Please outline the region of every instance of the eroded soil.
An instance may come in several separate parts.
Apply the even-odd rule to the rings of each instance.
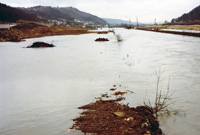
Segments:
[[[83,106],[77,108],[85,110],[78,117],[74,119],[73,118],[74,123],[72,127],[72,129],[80,130],[84,133],[91,133],[95,135],[150,135],[161,135],[162,133],[161,129],[159,127],[159,123],[157,119],[153,116],[151,109],[148,108],[143,106],[139,106],[135,108],[133,107],[128,107],[130,106],[122,104],[120,101],[125,99],[126,98],[122,95],[129,93],[127,92],[118,91],[113,94],[111,94],[117,98],[115,99],[108,99],[112,96],[107,94],[101,94],[101,97],[97,98],[97,100],[96,101]],[[109,91],[112,91],[116,88],[114,88]],[[105,99],[103,101],[103,98],[107,98]]]

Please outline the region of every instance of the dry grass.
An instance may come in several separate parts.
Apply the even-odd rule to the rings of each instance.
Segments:
[[[166,29],[168,27],[167,25],[150,25],[150,26],[145,26],[144,28],[159,28],[159,29]],[[142,27],[143,28],[143,27]]]
[[[200,25],[150,25],[152,26],[147,26],[144,28],[151,28],[166,29],[171,29],[186,30],[193,30],[200,31]]]
[[[0,31],[0,42],[11,41],[21,41],[22,39],[31,38],[42,37],[47,36],[64,35],[77,35],[81,34],[92,33],[88,30],[92,30],[91,28],[87,28],[73,27],[55,26],[47,26],[32,22],[23,22],[12,28],[10,32],[10,30],[6,30]]]
[[[40,25],[47,26],[51,26],[51,25],[44,23],[32,21],[23,20],[19,20],[18,19],[17,24],[23,24],[30,23],[34,23]]]
[[[187,30],[193,30],[200,31],[200,25],[170,25],[166,28],[171,29]]]

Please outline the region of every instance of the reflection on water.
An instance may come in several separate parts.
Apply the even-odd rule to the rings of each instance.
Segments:
[[[86,104],[90,102],[101,93],[105,93],[115,84],[121,84],[122,88],[134,91],[134,94],[128,95],[125,103],[129,102],[132,107],[143,103],[146,94],[151,101],[155,96],[156,78],[155,71],[161,68],[165,71],[159,89],[166,90],[169,75],[171,79],[170,87],[172,91],[175,90],[174,97],[177,102],[170,108],[177,109],[181,112],[168,118],[160,117],[161,122],[161,127],[165,133],[172,135],[191,134],[198,135],[200,131],[199,125],[200,123],[200,109],[198,106],[200,103],[199,95],[200,81],[200,38],[150,32],[133,30],[115,29],[116,34],[120,34],[123,40],[122,42],[117,42],[116,38],[111,32],[107,35],[88,34],[72,36],[56,36],[33,39],[29,39],[24,42],[16,43],[0,43],[0,134],[3,135],[56,135],[60,134],[64,135],[75,134],[67,131],[72,125],[72,119],[79,115],[80,110],[76,107]],[[24,48],[35,41],[44,41],[50,43],[54,40],[55,48],[36,49]],[[93,41],[100,36],[110,38],[110,42],[95,42]],[[77,135],[82,133],[76,132]]]

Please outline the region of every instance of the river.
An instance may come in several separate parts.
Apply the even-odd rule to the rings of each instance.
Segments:
[[[130,106],[135,106],[143,104],[143,101],[148,99],[153,102],[155,97],[157,79],[156,74],[160,69],[163,73],[159,88],[165,94],[170,77],[170,92],[173,92],[172,99],[177,102],[168,107],[178,112],[169,116],[163,116],[159,117],[161,128],[166,135],[199,135],[200,131],[200,110],[199,106],[200,102],[200,38],[169,34],[135,30],[119,29],[115,29],[116,34],[120,34],[123,40],[122,42],[117,42],[116,38],[113,33],[105,34],[90,34],[78,35],[56,36],[28,39],[22,42],[15,43],[11,42],[0,42],[0,135],[65,135],[84,134],[78,131],[68,132],[73,123],[72,119],[77,117],[81,111],[76,108],[91,102],[102,93],[108,92],[114,85],[121,85],[120,89],[133,91],[134,93],[126,96],[124,103],[129,103]],[[35,41],[44,41],[49,43],[53,42],[56,47],[52,48],[38,48],[40,49],[25,48],[30,45]],[[94,40],[99,37],[105,37],[111,40],[108,42],[95,42]]]

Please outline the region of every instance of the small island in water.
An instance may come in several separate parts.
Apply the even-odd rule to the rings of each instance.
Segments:
[[[50,44],[43,42],[34,42],[32,45],[27,47],[28,48],[38,48],[51,47],[56,47],[52,44]]]

